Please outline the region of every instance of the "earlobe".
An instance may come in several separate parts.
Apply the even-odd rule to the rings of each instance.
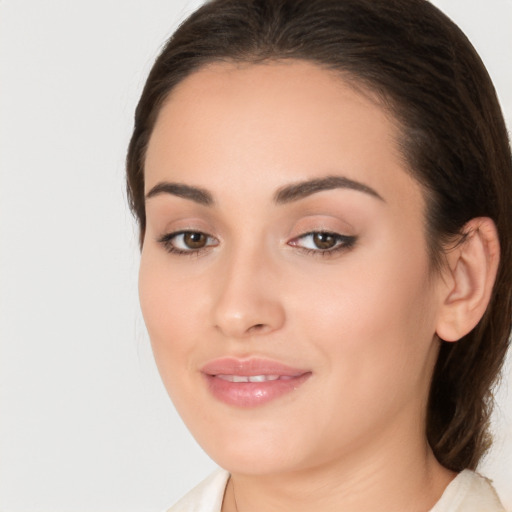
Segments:
[[[484,314],[490,299],[498,268],[500,251],[498,235],[495,224],[489,217],[472,218],[464,227],[463,239],[455,248],[448,251],[446,255],[448,266],[440,312],[438,319],[436,333],[442,340],[452,342],[458,340],[470,332],[478,323]]]

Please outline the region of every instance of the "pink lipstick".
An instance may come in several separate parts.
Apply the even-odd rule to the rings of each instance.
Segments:
[[[219,400],[230,405],[241,407],[252,407],[264,404],[280,397],[295,390],[311,376],[311,371],[291,367],[275,361],[264,359],[250,359],[244,360],[232,358],[220,358],[212,361],[203,366],[201,370],[207,382],[210,392]]]

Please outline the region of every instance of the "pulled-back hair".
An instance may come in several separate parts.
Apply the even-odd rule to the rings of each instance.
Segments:
[[[447,241],[462,236],[465,223],[476,217],[491,217],[497,226],[501,248],[500,266],[488,309],[478,325],[457,343],[440,342],[440,351],[433,375],[427,413],[426,436],[439,462],[451,470],[474,469],[489,446],[488,424],[492,405],[492,391],[508,348],[512,316],[512,163],[506,128],[493,85],[477,53],[459,28],[426,0],[213,0],[205,4],[187,19],[169,40],[152,68],[136,111],[134,130],[127,155],[127,186],[130,205],[139,222],[141,246],[145,234],[144,171],[145,152],[158,114],[165,99],[179,82],[205,65],[221,61],[252,63],[289,59],[301,59],[338,72],[344,79],[377,94],[384,108],[390,111],[400,126],[400,149],[411,173],[422,186],[427,200],[426,229],[434,270],[439,268]]]

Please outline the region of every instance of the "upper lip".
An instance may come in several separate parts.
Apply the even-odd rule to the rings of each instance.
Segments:
[[[310,371],[293,367],[274,360],[264,359],[259,358],[241,359],[227,357],[213,360],[205,364],[200,370],[207,375],[228,375],[247,376],[270,375],[277,375],[282,376],[297,377]]]

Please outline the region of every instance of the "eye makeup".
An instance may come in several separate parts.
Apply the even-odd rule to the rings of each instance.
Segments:
[[[311,231],[295,238],[289,241],[288,245],[299,249],[306,254],[310,254],[325,257],[333,256],[353,248],[357,240],[357,237],[340,234],[328,231]]]
[[[165,234],[157,239],[158,243],[162,244],[166,251],[172,254],[181,255],[198,255],[211,248],[219,245],[219,241],[215,238],[201,231],[187,230],[183,230]]]

